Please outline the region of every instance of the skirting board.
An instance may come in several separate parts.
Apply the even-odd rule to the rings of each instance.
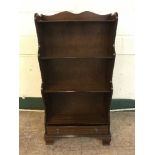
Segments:
[[[42,98],[38,97],[33,97],[21,98],[20,96],[19,101],[19,109],[26,109],[39,110],[43,110],[44,108],[44,106]],[[130,109],[135,108],[135,100],[131,99],[112,99],[111,108],[111,110],[120,109]]]

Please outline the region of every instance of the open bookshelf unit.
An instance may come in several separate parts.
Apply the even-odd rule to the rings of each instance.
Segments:
[[[115,59],[115,45],[114,47],[118,17],[118,13],[103,15],[99,15],[87,11],[79,14],[75,14],[68,12],[63,12],[49,16],[35,14],[35,22],[38,39],[38,60],[39,62],[42,80],[42,86],[41,90],[45,108],[45,138],[46,144],[52,144],[55,138],[79,136],[89,136],[98,137],[102,139],[103,144],[110,144],[111,137],[110,130],[110,107],[113,90],[112,82],[112,78]]]

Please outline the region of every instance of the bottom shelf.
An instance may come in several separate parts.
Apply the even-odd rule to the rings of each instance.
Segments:
[[[46,112],[45,118],[46,122],[44,122],[48,125],[57,125],[61,124],[68,125],[80,125],[87,124],[85,125],[98,124],[108,124],[110,120],[109,112],[110,108],[111,98],[112,93],[81,93],[72,92],[68,93],[48,93],[43,95],[45,104],[45,114]]]
[[[46,124],[49,125],[61,125],[59,124],[64,125],[90,125],[94,124],[95,125],[99,125],[108,124],[109,122],[108,112],[105,112],[107,113],[101,115],[97,114],[91,114],[83,115],[85,114],[79,115],[55,115],[49,114],[46,119],[47,120]]]

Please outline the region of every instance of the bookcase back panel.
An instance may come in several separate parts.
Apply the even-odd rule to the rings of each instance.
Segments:
[[[82,89],[82,87],[87,88],[101,88],[106,89],[106,87],[110,85],[109,84],[112,78],[113,65],[114,61],[113,59],[108,60],[106,59],[58,59],[54,59],[50,60],[44,60],[40,61],[40,65],[42,69],[41,71],[42,73],[42,79],[44,84],[53,87],[55,90],[57,86],[59,89],[63,88],[76,89]]]
[[[96,57],[113,56],[114,50],[113,43],[114,45],[115,29],[115,22],[102,22],[96,21],[98,22],[63,22],[43,23],[39,23],[41,37],[40,48],[39,52],[40,56],[51,57]]]
[[[93,119],[96,120],[96,123],[104,124],[109,122],[109,118],[106,116],[108,112],[110,105],[111,97],[111,93],[103,94],[105,93],[78,93],[72,92],[74,93],[56,93],[46,94],[44,95],[44,99],[46,106],[47,122],[48,124],[67,123],[72,123],[70,122],[79,123],[85,122],[90,123],[94,123],[94,121],[89,121],[89,119]],[[84,120],[82,122],[82,119],[86,119]]]

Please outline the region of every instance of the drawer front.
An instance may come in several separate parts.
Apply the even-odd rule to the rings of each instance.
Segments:
[[[70,135],[71,137],[75,135],[75,136],[78,135],[93,135],[100,134],[98,135],[104,134],[108,134],[109,132],[109,125],[106,125],[102,126],[46,126],[46,133],[50,135],[56,135],[54,136],[65,135],[69,137]]]

